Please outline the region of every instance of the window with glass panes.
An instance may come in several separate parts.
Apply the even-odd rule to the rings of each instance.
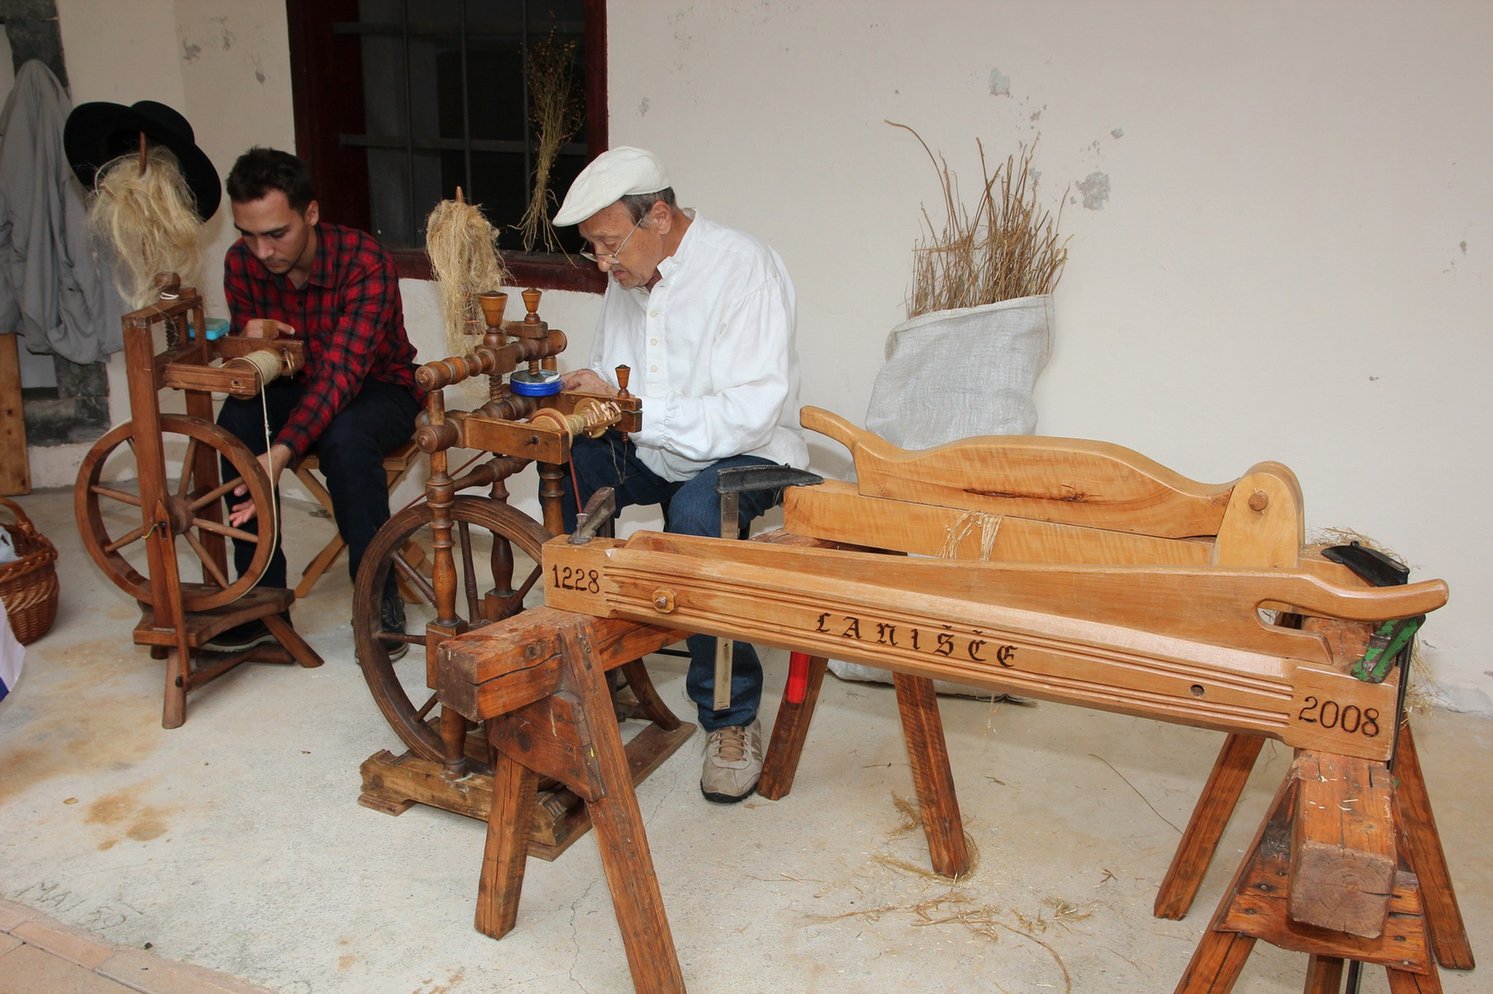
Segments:
[[[367,229],[397,253],[403,275],[428,275],[423,253],[425,217],[439,200],[455,197],[457,188],[501,230],[500,247],[518,282],[543,287],[599,289],[604,283],[595,267],[550,251],[540,236],[526,253],[518,226],[530,204],[541,147],[528,61],[545,52],[567,67],[575,133],[556,148],[549,174],[549,216],[579,170],[605,147],[605,0],[288,0],[298,152],[312,168],[325,219]],[[559,232],[564,247],[576,248],[573,228]]]

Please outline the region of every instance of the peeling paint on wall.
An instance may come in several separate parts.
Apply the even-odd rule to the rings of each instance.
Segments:
[[[1109,197],[1110,191],[1110,180],[1106,173],[1096,171],[1091,173],[1083,180],[1075,185],[1082,196],[1082,205],[1085,209],[1094,210],[1102,210]]]
[[[1010,78],[997,68],[991,68],[989,75],[989,93],[996,96],[1011,96]]]

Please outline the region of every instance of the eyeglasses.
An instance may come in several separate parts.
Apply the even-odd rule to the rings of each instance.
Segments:
[[[583,250],[578,254],[588,260],[596,263],[605,262],[610,265],[615,265],[620,253],[646,217],[638,218],[633,227],[613,251],[597,253]]]

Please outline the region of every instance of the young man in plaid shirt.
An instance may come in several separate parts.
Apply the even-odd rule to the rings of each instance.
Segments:
[[[275,486],[284,468],[314,448],[327,481],[338,529],[348,546],[350,574],[355,577],[365,549],[389,515],[383,456],[410,439],[423,396],[414,381],[415,351],[406,334],[397,277],[391,257],[372,235],[321,221],[310,172],[302,161],[287,152],[256,147],[239,157],[225,181],[239,238],[225,254],[224,281],[232,332],[256,338],[294,337],[305,343],[306,365],[295,377],[271,380],[261,398],[225,400],[217,422],[247,444]],[[241,648],[269,638],[261,622],[251,622],[214,639],[214,648]],[[404,631],[404,606],[391,582],[383,596],[383,628]],[[264,586],[286,586],[286,559],[278,546],[260,581]],[[229,522],[238,526],[258,513],[251,500],[231,505]],[[235,541],[235,563],[240,573],[252,562],[253,545]],[[270,446],[265,452],[267,409]],[[397,642],[390,654],[408,648]]]

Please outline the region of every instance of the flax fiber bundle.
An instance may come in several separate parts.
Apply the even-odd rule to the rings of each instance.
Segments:
[[[477,344],[469,335],[468,329],[485,330],[473,295],[499,291],[510,278],[497,247],[498,232],[476,206],[458,199],[440,201],[426,219],[426,251],[436,277],[445,317],[446,340],[452,354],[462,355]]]
[[[200,266],[199,220],[195,211],[195,200],[172,153],[159,145],[148,149],[145,172],[141,173],[139,155],[133,152],[110,161],[99,170],[94,195],[86,217],[90,234],[108,244],[116,258],[115,277],[118,291],[131,309],[141,308],[159,299],[153,278],[159,273],[176,273],[184,286],[197,286]]]

